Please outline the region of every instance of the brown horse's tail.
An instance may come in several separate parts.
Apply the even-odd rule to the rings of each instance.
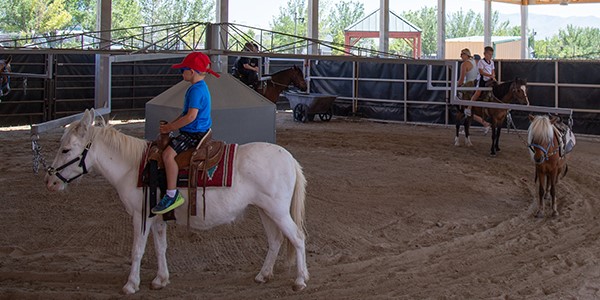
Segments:
[[[561,178],[563,178],[567,175],[568,171],[568,165],[569,164],[565,163],[565,168],[563,174]]]

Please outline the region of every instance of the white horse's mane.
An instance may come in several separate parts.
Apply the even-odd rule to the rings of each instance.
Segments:
[[[548,116],[536,116],[532,122],[529,127],[528,134],[528,144],[535,143],[542,145],[546,145],[550,143],[553,139],[554,135],[553,127],[550,121]]]
[[[119,152],[126,161],[130,161],[137,165],[140,161],[147,146],[146,140],[127,135],[114,128],[112,125],[103,122],[98,126],[93,126],[92,137],[94,141],[100,140],[108,147]]]

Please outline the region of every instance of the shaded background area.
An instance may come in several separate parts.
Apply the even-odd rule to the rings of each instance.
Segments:
[[[427,90],[427,61],[398,61],[391,63],[360,62],[325,60],[310,60],[307,69],[311,92],[333,94],[339,96],[334,105],[334,114],[344,116],[356,116],[374,119],[423,123],[454,124],[455,106],[449,105],[448,92]],[[46,74],[47,59],[52,59],[52,79],[12,77],[11,85],[14,90],[0,101],[0,126],[38,123],[77,113],[94,106],[95,54],[46,54],[37,52],[13,55],[12,72]],[[600,62],[580,61],[497,61],[498,78],[502,81],[512,80],[518,77],[527,79],[529,99],[532,105],[576,109],[573,115],[575,133],[600,134],[600,71]],[[112,63],[112,118],[121,119],[144,118],[145,103],[181,80],[180,74],[169,66],[179,62],[180,58],[144,61]],[[270,60],[268,73],[273,73],[292,66],[302,66],[303,61]],[[433,79],[437,85],[447,83],[449,72],[444,66],[433,66]],[[518,128],[525,129],[528,125],[527,112],[513,111],[513,116]],[[290,108],[282,95],[278,108],[283,109]],[[230,56],[228,71],[237,58]]]

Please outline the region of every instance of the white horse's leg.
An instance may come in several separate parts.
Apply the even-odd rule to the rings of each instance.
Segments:
[[[277,258],[283,239],[283,235],[281,231],[278,227],[268,215],[260,208],[258,208],[259,214],[261,219],[267,236],[269,248],[264,262],[261,270],[255,278],[256,283],[265,283],[273,278],[273,268]]]
[[[158,268],[157,275],[152,282],[152,289],[161,289],[165,287],[169,282],[169,274],[166,256],[167,244],[167,223],[159,219],[154,221],[154,223],[151,228],[153,233],[153,237],[157,259]],[[153,218],[161,218],[161,216],[156,216]]]
[[[133,242],[131,258],[132,260],[131,268],[127,283],[123,288],[123,292],[126,294],[132,294],[139,290],[140,278],[140,272],[141,260],[143,256],[148,236],[150,230],[146,230],[142,235],[141,228],[141,214],[137,213],[133,217],[133,236],[134,234]],[[153,221],[148,220],[149,223]]]
[[[297,291],[304,289],[306,285],[305,281],[308,281],[309,275],[306,263],[305,248],[305,237],[302,231],[298,227],[291,217],[289,213],[285,215],[276,217],[270,216],[279,227],[284,235],[295,249],[297,268],[297,277],[293,289]]]
[[[465,145],[468,147],[472,147],[473,145],[470,139],[470,137],[465,137]]]
[[[460,146],[459,138],[457,135],[454,140],[454,145],[456,146]]]

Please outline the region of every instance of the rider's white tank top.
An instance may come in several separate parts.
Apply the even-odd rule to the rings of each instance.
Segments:
[[[477,67],[473,58],[471,58],[467,61],[470,62],[472,66],[471,70],[468,71],[465,76],[465,82],[468,82],[476,80],[479,74]]]

